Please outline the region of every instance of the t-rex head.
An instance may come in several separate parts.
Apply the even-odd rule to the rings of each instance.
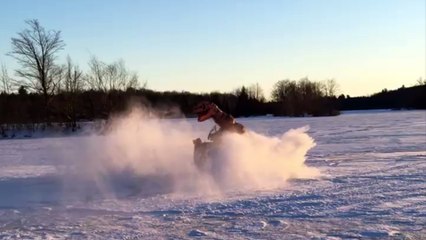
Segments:
[[[211,103],[207,101],[203,101],[199,103],[193,108],[193,113],[197,114],[198,118],[198,121],[201,122],[206,120],[210,118],[214,115],[217,108],[217,106],[213,103]]]

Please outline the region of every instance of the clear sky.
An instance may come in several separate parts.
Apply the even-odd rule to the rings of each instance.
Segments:
[[[149,88],[157,90],[186,90],[194,92],[230,91],[241,85],[260,84],[268,97],[273,84],[279,80],[308,77],[313,80],[335,79],[340,86],[340,92],[353,96],[370,94],[386,88],[391,89],[413,85],[417,79],[426,77],[426,39],[425,0],[210,0],[120,0],[74,0],[70,1],[54,0],[3,0],[0,4],[0,59],[11,71],[17,67],[15,60],[5,54],[11,50],[10,38],[26,27],[24,19],[38,19],[46,29],[61,30],[66,46],[59,60],[64,61],[68,53],[84,70],[91,55],[97,55],[100,60],[111,61],[123,58],[129,68],[138,72],[142,80],[147,81]]]

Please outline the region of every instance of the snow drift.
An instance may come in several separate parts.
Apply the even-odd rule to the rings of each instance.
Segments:
[[[225,147],[219,158],[212,162],[212,172],[204,173],[197,170],[193,163],[193,139],[202,136],[206,136],[206,132],[196,131],[188,120],[165,120],[157,118],[141,108],[133,108],[128,113],[112,118],[104,135],[92,135],[82,146],[78,155],[79,163],[76,167],[80,170],[79,177],[72,177],[72,182],[81,181],[78,185],[88,185],[87,181],[106,192],[111,192],[111,186],[124,187],[130,185],[141,194],[149,192],[167,193],[189,193],[204,194],[225,192],[229,190],[254,189],[264,189],[280,187],[290,178],[312,178],[318,176],[319,170],[305,165],[306,154],[315,144],[313,139],[306,133],[307,127],[291,130],[278,137],[265,136],[251,131],[243,135],[230,134],[224,137],[223,142]]]

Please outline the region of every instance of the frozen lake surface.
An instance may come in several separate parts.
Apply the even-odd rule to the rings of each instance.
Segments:
[[[248,129],[273,139],[292,129],[309,126],[308,135],[314,139],[316,146],[307,152],[305,165],[319,171],[320,175],[299,178],[296,171],[284,175],[289,178],[273,186],[264,183],[254,186],[255,181],[248,181],[246,187],[241,181],[230,187],[207,191],[194,187],[205,178],[195,177],[194,172],[173,171],[191,165],[192,139],[208,132],[211,122],[199,124],[192,119],[185,123],[180,120],[160,120],[154,127],[169,129],[171,142],[166,142],[160,133],[149,132],[149,138],[141,137],[144,131],[123,135],[119,132],[112,135],[90,136],[0,140],[0,239],[131,239],[135,238],[152,239],[348,239],[426,239],[426,111],[389,111],[384,112],[356,112],[335,117],[309,118],[255,118],[239,119]],[[187,140],[179,141],[179,130],[171,130],[175,124],[177,129],[191,129]],[[173,151],[173,162],[163,158],[168,151]],[[165,164],[137,161],[145,157]],[[252,176],[234,169],[230,175]],[[176,176],[183,180],[180,188],[176,189]],[[260,167],[271,163],[266,161],[255,166]],[[141,157],[138,146],[144,150]],[[271,169],[265,168],[267,175]],[[133,125],[124,129],[133,129]]]

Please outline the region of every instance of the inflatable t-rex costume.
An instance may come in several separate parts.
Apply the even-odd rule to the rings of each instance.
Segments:
[[[225,132],[233,132],[241,134],[245,132],[245,129],[243,125],[235,121],[235,119],[230,115],[222,111],[216,104],[205,101],[198,103],[194,108],[194,112],[198,117],[198,121],[201,122],[206,120],[212,118],[214,121],[220,128],[212,137],[213,142],[215,138]]]
[[[242,134],[246,131],[243,125],[235,121],[235,119],[230,115],[222,111],[216,104],[205,101],[198,103],[194,108],[193,111],[198,117],[198,121],[201,122],[211,118],[215,121],[214,122],[221,128],[215,132],[211,131],[207,138],[213,142],[202,142],[200,138],[193,140],[194,146],[194,162],[196,166],[200,169],[205,169],[206,165],[208,165],[207,161],[210,157],[210,152],[216,148],[220,145],[220,138],[224,133],[228,132],[232,132]]]

